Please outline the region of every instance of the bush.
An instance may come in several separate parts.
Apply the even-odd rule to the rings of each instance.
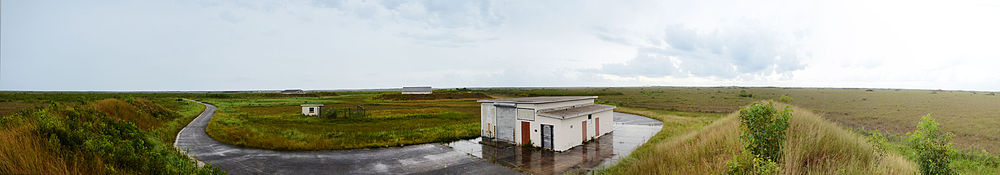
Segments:
[[[754,155],[761,157],[768,160],[775,161],[779,160],[782,154],[781,149],[786,138],[786,131],[789,126],[788,120],[791,116],[791,110],[788,106],[780,112],[773,107],[773,103],[769,102],[767,104],[755,103],[748,107],[740,110],[739,118],[742,124],[743,134],[740,138],[743,143],[745,143],[744,148]]]
[[[786,95],[781,95],[779,99],[779,101],[783,102],[784,103],[790,103],[794,100],[792,98]]]
[[[743,143],[743,149],[740,155],[734,157],[732,161],[727,162],[728,169],[727,174],[780,174],[777,162],[782,158],[783,153],[782,148],[786,139],[786,132],[789,126],[788,120],[791,116],[791,110],[788,106],[780,112],[773,107],[773,103],[769,102],[767,104],[759,103],[755,103],[747,107],[740,110],[739,119],[741,123],[741,129],[743,133],[740,137],[741,143]]]
[[[917,126],[917,130],[908,133],[910,146],[917,152],[918,156],[917,162],[921,169],[922,174],[956,174],[949,166],[950,162],[948,154],[954,150],[950,141],[953,134],[949,133],[943,133],[939,130],[938,123],[932,118],[930,114],[923,116]]]
[[[781,174],[781,170],[778,166],[776,162],[767,160],[750,154],[744,150],[740,156],[734,156],[733,161],[726,162],[727,168],[728,168],[726,172],[728,174],[740,175],[757,174]]]
[[[740,90],[739,94],[737,95],[740,97],[751,97],[754,96],[745,90]]]

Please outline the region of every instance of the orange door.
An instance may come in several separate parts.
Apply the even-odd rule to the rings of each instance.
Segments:
[[[583,141],[587,141],[587,123],[588,122],[584,121],[582,123],[582,130],[583,136],[582,134],[583,138]]]
[[[594,118],[595,122],[595,135],[599,135],[600,133],[600,127],[599,122],[600,124],[599,120],[600,122],[599,118]]]
[[[521,124],[521,129],[522,127],[521,134],[522,140],[521,144],[526,144],[530,143],[530,123],[528,122],[522,121]]]

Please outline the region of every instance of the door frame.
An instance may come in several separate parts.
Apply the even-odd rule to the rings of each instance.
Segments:
[[[554,150],[554,127],[553,125],[545,124],[540,124],[542,132],[540,132],[541,141],[542,143],[541,144],[543,148],[552,149]],[[545,138],[546,133],[548,133],[548,139]],[[546,143],[548,143],[547,145],[546,147]]]

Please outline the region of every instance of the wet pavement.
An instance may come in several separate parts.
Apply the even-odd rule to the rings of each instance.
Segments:
[[[646,141],[662,128],[662,122],[649,118],[636,115],[616,112],[614,116],[615,124],[614,131],[603,136],[594,141],[563,152],[556,152],[524,147],[488,140],[474,139],[451,142],[447,144],[458,151],[464,152],[491,162],[523,170],[532,174],[560,174],[566,172],[583,172],[606,167],[612,165],[622,158],[629,155],[634,149]]]
[[[225,170],[230,174],[521,174],[518,171],[500,166],[469,155],[441,144],[424,144],[400,147],[373,149],[317,151],[279,151],[240,147],[230,145],[216,141],[208,136],[205,129],[216,109],[213,105],[205,104],[207,109],[195,119],[179,133],[174,145],[199,160]]]
[[[206,104],[206,110],[180,131],[174,145],[200,161],[225,170],[230,174],[488,174],[522,174],[516,170],[505,167],[510,167],[536,174],[555,174],[569,171],[582,172],[611,165],[630,153],[660,130],[662,123],[656,120],[636,115],[621,113],[614,113],[614,131],[591,142],[563,152],[555,152],[511,145],[504,143],[478,139],[462,140],[444,144],[433,143],[389,148],[345,150],[313,151],[278,151],[234,146],[219,142],[207,136],[205,129],[216,109],[214,105]]]

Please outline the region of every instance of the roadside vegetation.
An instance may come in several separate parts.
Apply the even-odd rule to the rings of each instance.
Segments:
[[[4,100],[16,102],[45,104],[23,108],[14,113],[0,117],[0,174],[223,174],[224,172],[210,166],[199,167],[196,162],[174,148],[172,144],[177,132],[204,109],[203,105],[174,98],[159,97],[151,94],[152,100],[134,97],[104,98],[108,94],[68,93],[47,93],[45,94],[20,94]],[[0,96],[11,97],[9,93],[0,93]]]
[[[421,100],[386,100],[383,93],[350,92],[336,96],[271,98],[263,97],[221,98],[199,98],[199,100],[213,104],[219,108],[206,130],[211,137],[225,143],[241,146],[279,150],[319,150],[385,147],[437,142],[444,142],[479,137],[479,106],[474,99],[467,98],[459,99]],[[324,104],[323,110],[346,108],[363,108],[367,116],[359,117],[322,117],[302,115],[300,104]],[[320,111],[321,115],[328,116],[323,113],[328,111]]]

